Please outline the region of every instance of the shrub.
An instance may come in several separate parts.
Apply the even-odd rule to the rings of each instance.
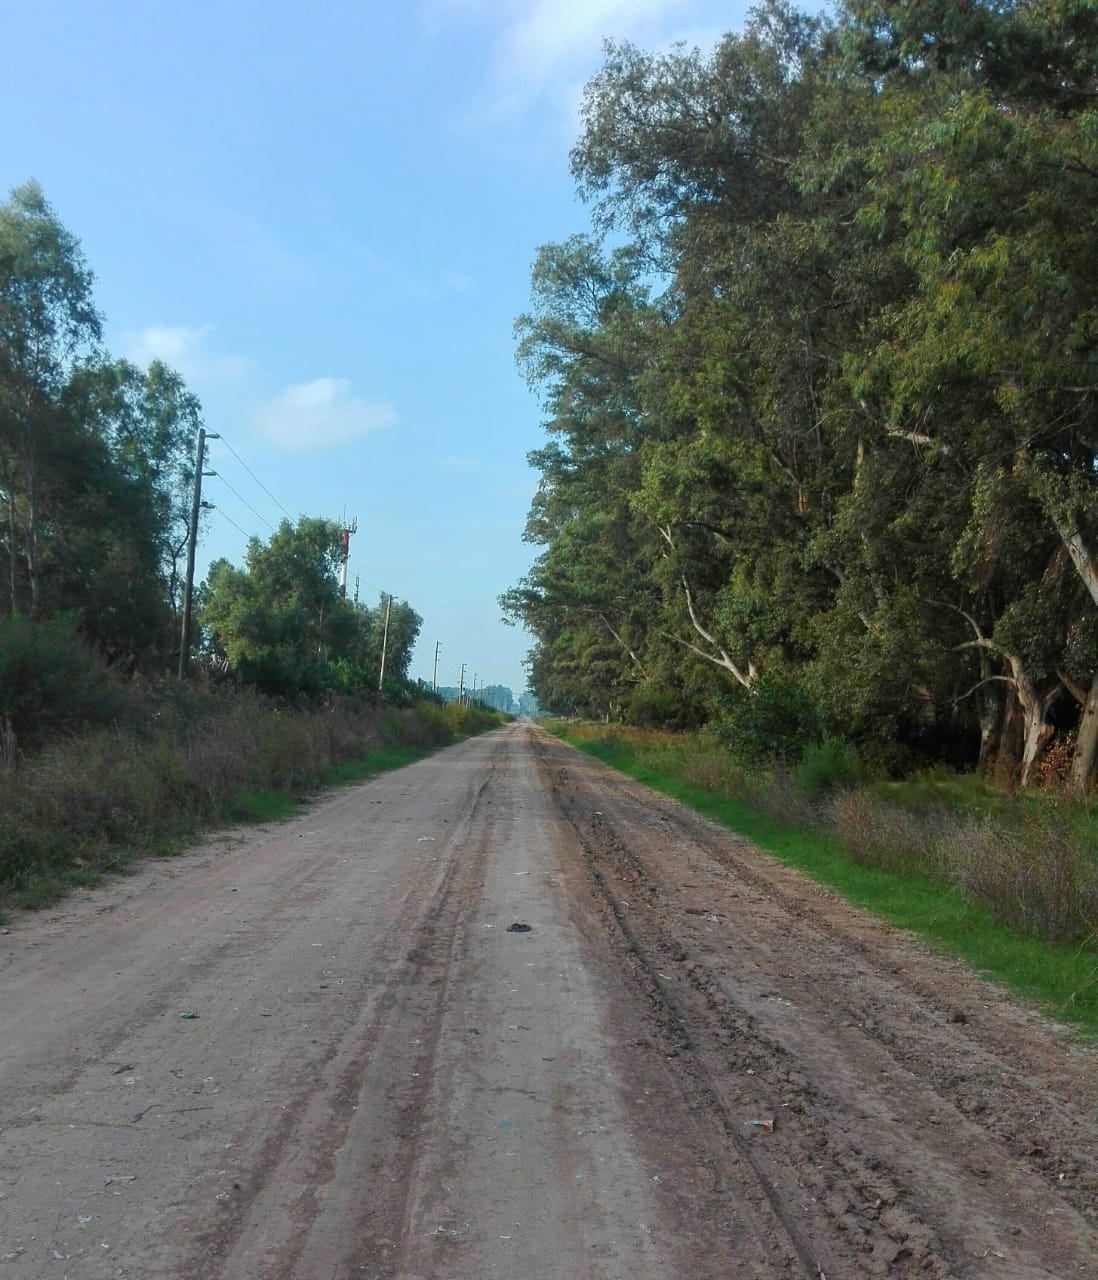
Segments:
[[[187,687],[171,681],[160,687],[117,687],[124,704],[117,724],[61,739],[34,755],[6,761],[0,771],[0,887],[20,889],[27,903],[42,905],[63,880],[84,879],[127,860],[134,849],[191,833],[197,826],[240,815],[249,792],[277,789],[300,791],[319,782],[332,765],[357,758],[380,744],[426,748],[501,723],[499,714],[481,709],[427,702],[418,708],[381,707],[348,699],[303,711],[277,705],[254,691],[198,685]]]
[[[857,785],[860,775],[860,763],[857,749],[853,744],[837,737],[826,736],[819,742],[809,744],[804,750],[797,773],[797,784],[802,792],[812,800],[841,789],[850,789]]]
[[[737,689],[723,697],[720,714],[713,726],[714,732],[724,741],[735,756],[746,763],[761,764],[773,761],[787,762],[798,760],[808,745],[824,736],[823,714],[811,693],[799,682],[780,672],[768,672],[759,677],[750,689]]]
[[[953,878],[966,893],[988,906],[999,919],[1050,942],[1069,942],[1098,937],[1098,866],[1091,848],[1078,832],[1056,817],[1038,812],[1029,814],[1019,828],[1011,831],[984,821],[974,837],[952,846]]]
[[[76,635],[76,619],[61,617],[37,623],[19,615],[0,620],[0,724],[9,724],[21,749],[33,749],[57,736],[89,726],[111,724],[124,710],[124,692],[120,682],[106,667],[102,660]]]

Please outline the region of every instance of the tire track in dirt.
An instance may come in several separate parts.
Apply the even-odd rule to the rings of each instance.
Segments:
[[[883,974],[885,957],[864,941],[853,947],[825,908],[810,904],[811,886],[770,887],[765,856],[754,861],[738,841],[545,737],[538,750],[563,810],[574,824],[611,927],[637,961],[640,979],[667,1038],[693,1089],[702,1088],[717,1100],[730,1144],[739,1152],[748,1141],[738,1127],[744,1115],[769,1107],[779,1123],[764,1145],[750,1141],[751,1168],[779,1201],[803,1206],[797,1221],[782,1219],[802,1262],[819,1260],[836,1275],[974,1276],[985,1261],[1012,1258],[1011,1276],[1093,1275],[1093,1227],[1065,1204],[1061,1179],[1045,1194],[1035,1184],[1031,1164],[1004,1150],[993,1128],[982,1132],[892,1051],[891,1041],[911,1040],[936,1015],[926,998]],[[1022,1099],[997,1100],[1007,1130],[1023,1116],[1030,1097],[1048,1094],[1032,1088]],[[675,883],[706,877],[707,920]],[[852,983],[878,1011],[867,1027],[844,999]],[[747,886],[767,906],[760,926],[738,896]],[[872,926],[892,944],[891,969],[904,936]],[[734,969],[706,935],[724,933]],[[885,1019],[900,1026],[889,1037],[877,1034]],[[822,1023],[817,1011],[822,981],[827,995]],[[807,946],[813,957],[797,974]],[[859,914],[836,905],[834,916]],[[755,1016],[760,999],[769,1016]]]
[[[946,1105],[1040,1174],[1050,1190],[1067,1198],[1079,1212],[1098,1218],[1098,1147],[1094,1140],[1093,1117],[1069,1094],[1083,1065],[1092,1082],[1098,1084],[1094,1051],[1073,1047],[1066,1033],[1051,1038],[1048,1025],[966,972],[961,964],[936,956],[918,943],[904,945],[903,964],[882,955],[883,947],[899,945],[907,936],[845,905],[827,891],[817,889],[768,859],[749,858],[747,843],[677,805],[663,815],[664,833],[694,844],[767,903],[767,919],[778,910],[784,934],[814,947],[818,968],[825,970],[839,1034],[848,1027],[859,1050],[876,1049],[900,1072],[925,1080]],[[791,973],[785,981],[790,994],[808,994]],[[958,1042],[964,1040],[963,1061],[959,1061]]]
[[[442,851],[448,862],[430,897],[409,893],[380,950],[392,958],[382,987],[371,973],[371,990],[354,1022],[328,1048],[324,1062],[333,1078],[319,1088],[316,1078],[298,1080],[294,1107],[265,1142],[248,1185],[214,1230],[205,1234],[189,1275],[195,1280],[246,1275],[261,1280],[291,1280],[295,1277],[352,1275],[367,1280],[393,1275],[389,1261],[400,1246],[392,1224],[404,1221],[416,1156],[416,1123],[428,1091],[446,1004],[449,973],[463,951],[462,919],[480,891],[492,830],[484,811],[503,746],[497,745],[485,775]],[[414,1043],[394,1043],[390,1031],[416,1025],[420,1031]],[[369,1141],[357,1145],[352,1129],[366,1131]]]

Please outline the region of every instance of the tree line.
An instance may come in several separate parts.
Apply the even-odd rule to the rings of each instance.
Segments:
[[[182,579],[189,537],[196,434],[202,423],[202,406],[177,373],[158,360],[144,368],[111,355],[103,344],[103,318],[95,303],[92,273],[76,237],[62,224],[37,182],[16,187],[0,206],[0,686],[0,720],[30,726],[45,697],[43,663],[60,673],[66,633],[121,672],[167,673],[179,658]],[[293,698],[335,692],[404,694],[409,663],[421,620],[407,602],[386,599],[375,609],[343,600],[337,583],[341,533],[333,521],[306,517],[284,522],[266,543],[252,538],[242,569],[218,560],[197,592],[199,629],[195,646],[207,666],[274,695]]]
[[[780,756],[808,737],[839,732],[891,766],[944,758],[1031,780],[1052,746],[1077,789],[1093,782],[1098,730],[1098,7],[1067,1],[844,0],[830,20],[773,1],[706,55],[680,48],[659,55],[612,42],[586,91],[572,171],[593,212],[593,231],[540,249],[533,271],[531,309],[517,321],[519,365],[544,401],[549,442],[530,457],[542,475],[525,533],[541,549],[529,574],[501,600],[532,632],[531,684],[541,704],[557,711],[653,723],[750,729]]]

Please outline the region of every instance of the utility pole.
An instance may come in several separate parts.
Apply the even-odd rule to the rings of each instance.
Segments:
[[[360,575],[356,574],[355,586],[354,601],[355,605],[358,605],[359,601]]]
[[[340,567],[340,597],[346,598],[347,572],[350,537],[357,532],[357,517],[355,517],[349,525],[344,521],[341,528]],[[357,600],[357,584],[356,586],[356,602]]]
[[[383,633],[383,638],[378,686],[378,692],[381,694],[386,663],[387,637],[389,625],[391,603],[392,599],[391,594],[387,594]]]
[[[437,695],[437,670],[440,647],[440,642],[436,642],[434,661],[433,688],[433,692]]]
[[[206,439],[220,439],[217,433],[207,433],[204,428],[199,428],[196,447],[194,485],[189,533],[187,562],[182,605],[182,616],[181,639],[178,670],[178,677],[181,681],[186,677],[189,659],[193,586],[199,514],[202,508],[201,491],[203,474],[213,476],[216,472],[204,472]]]
[[[464,691],[464,683],[466,667],[466,663],[463,662],[461,666],[461,670],[459,686],[459,705],[464,705],[465,698]]]

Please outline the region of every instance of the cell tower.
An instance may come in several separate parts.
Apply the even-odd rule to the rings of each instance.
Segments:
[[[340,596],[346,598],[347,577],[350,537],[357,532],[357,516],[348,524],[345,517],[341,529],[340,560]]]

